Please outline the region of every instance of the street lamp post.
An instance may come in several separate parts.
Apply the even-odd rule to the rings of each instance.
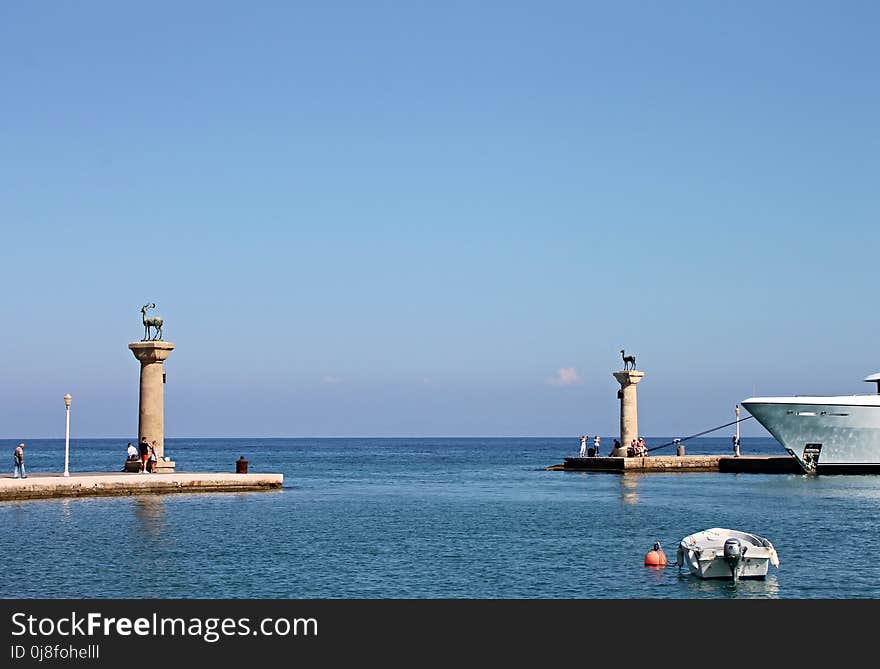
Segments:
[[[64,477],[69,477],[69,442],[70,420],[70,407],[72,398],[69,393],[63,397],[65,403],[66,413],[65,449]]]

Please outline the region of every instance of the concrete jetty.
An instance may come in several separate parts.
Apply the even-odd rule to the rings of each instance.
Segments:
[[[117,496],[193,492],[236,492],[281,489],[284,475],[272,473],[263,474],[259,473],[242,474],[226,473],[178,473],[156,474],[120,473],[71,473],[68,478],[60,474],[32,474],[24,479],[14,479],[10,476],[0,477],[0,502],[14,500],[93,496]]]
[[[546,467],[550,471],[581,471],[618,473],[627,472],[655,472],[678,473],[701,472],[786,474],[805,474],[794,458],[790,456],[753,456],[686,455],[682,456],[614,457],[566,457],[563,463]]]

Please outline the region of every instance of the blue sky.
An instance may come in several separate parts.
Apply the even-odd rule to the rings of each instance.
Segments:
[[[79,436],[130,436],[136,431],[138,367],[126,344],[142,337],[139,307],[152,300],[166,321],[165,337],[178,347],[166,365],[166,436],[533,435],[614,434],[617,428],[616,382],[620,348],[636,354],[647,375],[640,389],[640,428],[647,435],[686,435],[731,419],[735,403],[752,394],[868,392],[860,378],[880,369],[876,343],[878,128],[878,5],[869,2],[605,3],[546,2],[168,3],[5,3],[0,10],[0,223],[2,227],[0,437],[62,436],[64,392],[73,394],[72,430]]]

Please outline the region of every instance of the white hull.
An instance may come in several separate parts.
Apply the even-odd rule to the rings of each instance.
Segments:
[[[741,403],[801,465],[807,471],[851,473],[880,471],[880,395],[856,395],[852,396],[820,397],[797,396],[747,399]]]
[[[688,563],[689,569],[692,574],[703,579],[731,579],[732,575],[728,566],[722,558],[702,560],[694,564]],[[739,568],[737,578],[747,579],[752,578],[765,578],[769,570],[769,558],[751,560],[753,559],[746,558]]]
[[[691,574],[704,579],[746,579],[765,578],[771,563],[778,568],[779,562],[775,550],[771,543],[762,537],[738,531],[721,528],[713,528],[684,537],[680,543],[678,554],[679,567],[687,566]],[[742,557],[734,567],[735,575],[730,564],[724,557],[724,542],[730,538],[737,538],[746,549]]]

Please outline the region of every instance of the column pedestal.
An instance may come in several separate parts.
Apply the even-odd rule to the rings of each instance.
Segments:
[[[621,401],[620,410],[620,447],[613,450],[612,456],[626,456],[627,448],[633,439],[638,439],[638,415],[636,386],[646,374],[642,371],[632,370],[613,372],[614,378],[622,385],[618,395]]]
[[[138,436],[138,444],[144,436],[150,444],[156,440],[157,472],[174,472],[174,462],[164,459],[164,368],[163,363],[175,348],[172,343],[163,341],[142,341],[130,343],[128,347],[141,364],[140,381]]]

